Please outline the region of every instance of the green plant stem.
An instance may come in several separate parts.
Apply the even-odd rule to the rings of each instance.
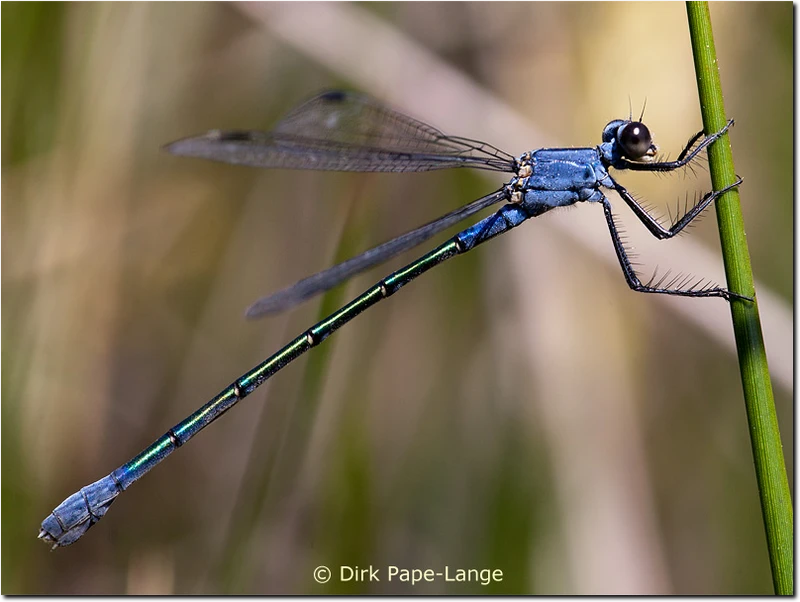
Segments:
[[[793,595],[793,512],[757,303],[735,300],[730,303],[759,492],[766,533],[775,593]],[[687,12],[705,132],[718,132],[726,124],[721,85],[710,19],[708,2],[687,2]],[[728,285],[731,291],[756,298],[738,191],[732,190],[717,200],[717,218]],[[709,147],[709,166],[714,189],[718,190],[733,182],[736,177],[728,134]]]

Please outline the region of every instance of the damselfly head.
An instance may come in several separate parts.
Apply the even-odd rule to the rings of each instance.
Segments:
[[[628,159],[636,161],[647,161],[651,160],[656,156],[657,148],[653,141],[649,130],[642,122],[636,121],[627,121],[617,128],[615,135],[616,140],[620,146],[624,154]]]

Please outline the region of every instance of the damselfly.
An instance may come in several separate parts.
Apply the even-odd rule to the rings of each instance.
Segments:
[[[602,143],[592,148],[542,148],[515,157],[487,143],[446,135],[437,129],[396,112],[363,95],[336,91],[321,94],[293,110],[269,133],[246,131],[213,131],[167,145],[169,153],[255,167],[372,172],[405,172],[467,167],[511,173],[511,179],[498,190],[433,221],[256,302],[247,310],[250,317],[282,311],[329,289],[363,271],[416,246],[440,232],[490,206],[504,203],[498,210],[406,266],[389,275],[236,380],[189,417],[177,424],[140,454],[105,477],[65,499],[43,522],[39,537],[57,547],[72,544],[103,516],[117,496],[162,460],[246,396],[283,367],[319,343],[351,319],[433,267],[554,208],[582,202],[599,204],[603,209],[615,251],[628,285],[635,291],[695,297],[721,297],[728,300],[748,298],[713,285],[684,278],[642,282],[630,262],[604,189],[615,190],[654,237],[665,240],[679,233],[718,197],[741,183],[740,179],[723,189],[709,193],[667,228],[610,175],[608,169],[667,172],[688,166],[707,147],[726,133],[732,120],[720,132],[694,135],[675,161],[661,161],[656,158],[657,149],[645,124],[632,118],[610,121],[602,132]]]

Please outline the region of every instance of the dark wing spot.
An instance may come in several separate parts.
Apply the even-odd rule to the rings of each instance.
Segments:
[[[342,91],[334,91],[336,90],[326,92],[320,95],[320,99],[330,102],[336,103],[344,101],[346,97],[346,93]]]
[[[230,130],[232,131],[223,131],[218,133],[217,138],[218,140],[223,142],[230,141],[249,141],[253,140],[252,132],[244,131]]]

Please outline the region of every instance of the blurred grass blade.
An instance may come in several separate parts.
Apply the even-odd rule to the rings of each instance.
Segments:
[[[732,301],[731,310],[763,517],[765,525],[775,593],[793,595],[793,510],[786,472],[757,302]],[[687,2],[687,11],[705,132],[719,131],[726,123],[719,73],[708,4],[704,2]],[[738,191],[732,190],[717,201],[717,216],[728,286],[734,292],[755,297],[755,292]],[[727,135],[709,148],[709,165],[714,189],[718,190],[734,181],[736,176]]]
[[[245,472],[237,494],[237,499],[220,557],[216,578],[225,593],[239,595],[247,593],[258,570],[249,555],[250,546],[256,524],[276,509],[278,503],[272,493],[277,481],[292,479],[281,486],[288,491],[296,487],[296,476],[303,468],[332,355],[336,345],[330,344],[319,347],[316,353],[310,354],[303,372],[302,385],[286,415],[287,425],[277,443],[273,441],[269,431],[272,414],[264,412],[250,451]],[[338,263],[358,253],[360,244],[369,226],[369,215],[360,218],[361,206],[358,193],[352,200],[347,210],[347,217],[331,264]],[[343,284],[323,294],[315,322],[321,320],[345,304],[347,285]]]

